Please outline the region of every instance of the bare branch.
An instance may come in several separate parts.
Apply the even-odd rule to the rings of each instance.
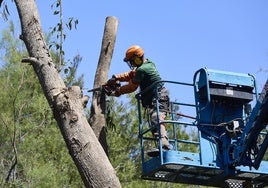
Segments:
[[[28,58],[24,58],[20,61],[23,63],[32,63],[30,64],[35,63],[39,63],[39,60],[37,58],[33,57],[26,57]]]

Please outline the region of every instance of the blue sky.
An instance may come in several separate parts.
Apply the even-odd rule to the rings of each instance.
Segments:
[[[212,69],[253,74],[256,78],[260,90],[268,75],[268,0],[176,0],[162,1],[142,0],[130,1],[126,0],[106,1],[87,1],[77,0],[75,1],[63,1],[63,11],[65,21],[70,17],[79,18],[79,22],[77,30],[67,31],[67,37],[64,48],[67,59],[72,59],[78,52],[83,58],[79,71],[85,75],[86,83],[85,87],[90,88],[93,86],[94,75],[99,57],[105,21],[107,16],[114,16],[119,20],[117,36],[111,67],[110,75],[121,72],[128,71],[128,66],[122,61],[126,49],[133,44],[138,44],[143,47],[146,56],[156,63],[159,71],[164,80],[169,80],[192,83],[193,75],[198,69],[206,67]],[[57,22],[57,17],[52,15],[51,4],[55,1],[36,0],[39,9],[43,30],[47,33]],[[12,11],[10,19],[18,23],[16,13]],[[0,22],[0,29],[4,28],[6,24],[2,19]],[[10,10],[14,6],[10,4]],[[184,91],[180,91],[184,96]]]

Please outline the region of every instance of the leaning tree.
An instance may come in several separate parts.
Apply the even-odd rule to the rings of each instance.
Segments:
[[[67,88],[49,53],[49,50],[42,32],[41,24],[39,15],[35,0],[14,0],[19,15],[21,26],[21,32],[20,39],[24,42],[28,52],[28,56],[21,60],[24,63],[29,63],[33,68],[38,78],[43,90],[45,96],[51,108],[71,156],[77,167],[83,181],[86,187],[121,187],[120,183],[115,171],[110,162],[102,146],[102,145],[105,146],[105,140],[102,133],[105,123],[103,112],[104,107],[103,103],[105,102],[102,95],[94,95],[92,111],[94,113],[90,119],[96,133],[96,135],[88,122],[84,113],[84,109],[85,105],[88,101],[88,97],[83,95],[81,90],[78,86],[74,86]],[[115,36],[117,24],[117,20],[113,17],[107,17],[105,29],[98,67],[104,71],[97,70],[97,73],[102,72],[105,74],[97,76],[94,85],[99,85],[107,78],[109,66],[114,46]],[[103,140],[101,145],[98,139]],[[4,1],[0,0],[0,4]]]

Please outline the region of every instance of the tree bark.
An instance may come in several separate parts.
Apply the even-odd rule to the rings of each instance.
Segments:
[[[98,64],[95,75],[94,84],[94,88],[100,86],[106,82],[108,78],[108,74],[110,67],[112,57],[115,43],[118,23],[117,19],[111,16],[106,18],[106,22],[102,42],[102,46]],[[91,112],[90,115],[89,122],[92,127],[94,132],[102,146],[108,157],[108,146],[106,138],[106,122],[105,113],[106,105],[105,107],[106,99],[106,95],[102,92],[94,92],[92,98]]]
[[[21,37],[25,44],[30,57],[23,60],[23,62],[28,62],[32,65],[42,87],[43,91],[52,110],[55,118],[71,155],[78,169],[82,179],[86,187],[121,187],[117,176],[103,149],[95,135],[85,116],[83,107],[85,99],[82,94],[81,89],[77,87],[66,88],[63,80],[57,70],[51,58],[41,29],[41,25],[38,11],[35,0],[15,0],[21,23],[21,28],[22,32]]]

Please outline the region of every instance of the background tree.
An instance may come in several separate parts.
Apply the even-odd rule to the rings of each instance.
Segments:
[[[83,185],[80,177],[70,156],[51,112],[51,110],[43,94],[38,80],[31,67],[27,65],[21,65],[20,61],[27,53],[25,48],[22,42],[16,38],[15,28],[12,22],[9,29],[2,32],[0,43],[0,50],[5,56],[1,57],[0,80],[0,113],[0,146],[0,159],[1,163],[0,174],[0,183],[1,187],[11,186],[26,187],[40,187],[40,185],[45,185],[49,187],[61,187],[67,184],[74,187],[82,187]],[[56,53],[51,51],[53,57]]]

